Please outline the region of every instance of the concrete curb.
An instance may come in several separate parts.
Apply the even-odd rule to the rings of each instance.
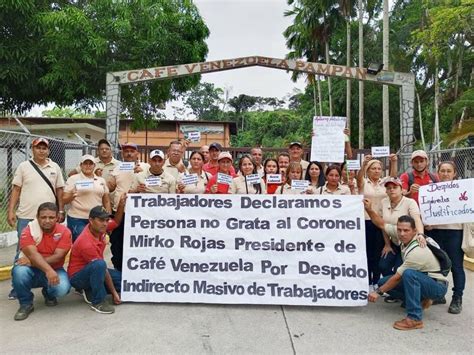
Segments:
[[[8,266],[4,267],[0,267],[0,281],[2,281],[7,280],[11,278],[11,272],[12,266]]]

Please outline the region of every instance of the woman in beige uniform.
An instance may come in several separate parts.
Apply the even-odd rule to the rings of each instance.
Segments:
[[[265,185],[261,178],[260,178],[258,183],[253,184],[248,181],[248,176],[258,174],[257,169],[257,165],[255,161],[251,155],[245,155],[240,158],[239,163],[239,175],[233,178],[232,184],[230,187],[230,193],[235,194],[266,194]]]
[[[177,193],[192,194],[203,194],[205,191],[210,178],[212,177],[210,173],[204,171],[202,168],[204,164],[204,156],[201,152],[195,151],[191,155],[189,160],[190,166],[186,173],[181,173],[178,178],[176,191]],[[189,184],[185,185],[183,182],[183,178],[187,175],[191,175],[193,174],[197,175],[197,182],[194,184]]]
[[[299,162],[291,162],[286,170],[285,181],[281,186],[277,188],[275,194],[294,194],[292,195],[305,193],[307,192],[295,189],[292,189],[292,180],[301,180],[303,176],[303,168]]]

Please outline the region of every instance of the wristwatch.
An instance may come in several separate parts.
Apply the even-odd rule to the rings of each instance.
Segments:
[[[380,290],[380,288],[376,290],[376,293],[381,296],[385,295],[384,294],[384,292]]]

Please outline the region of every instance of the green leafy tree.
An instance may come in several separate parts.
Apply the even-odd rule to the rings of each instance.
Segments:
[[[221,88],[217,88],[211,83],[204,82],[199,84],[189,92],[185,96],[184,104],[198,119],[205,120],[220,120],[221,114],[220,105],[222,101],[223,90]]]

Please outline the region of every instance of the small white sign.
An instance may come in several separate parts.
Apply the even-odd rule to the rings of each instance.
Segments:
[[[360,160],[346,160],[346,164],[347,170],[352,171],[359,170],[361,169]]]
[[[149,177],[145,179],[145,186],[150,187],[157,186],[161,186],[162,184],[161,178],[157,176],[149,176]]]
[[[291,183],[291,188],[294,190],[306,190],[309,186],[309,181],[307,180],[292,180]]]
[[[187,135],[187,139],[191,142],[200,142],[201,138],[201,132],[197,131],[195,132],[188,132]]]
[[[250,174],[245,177],[248,184],[260,184],[261,180],[259,174]]]
[[[371,149],[371,153],[372,157],[376,158],[381,157],[386,157],[390,156],[390,147],[388,146],[380,146],[378,147],[372,147]]]
[[[198,175],[196,174],[184,174],[181,181],[185,185],[193,185],[198,183]]]
[[[89,190],[93,188],[93,180],[83,180],[75,182],[75,186],[76,190]]]
[[[133,171],[135,167],[135,163],[133,162],[121,162],[119,166],[119,170],[122,171]]]
[[[281,174],[268,174],[267,176],[266,174],[266,179],[267,183],[272,184],[281,184],[282,182],[282,178]]]
[[[218,173],[217,179],[217,183],[229,185],[231,185],[233,179],[231,175],[224,174],[222,173]]]

